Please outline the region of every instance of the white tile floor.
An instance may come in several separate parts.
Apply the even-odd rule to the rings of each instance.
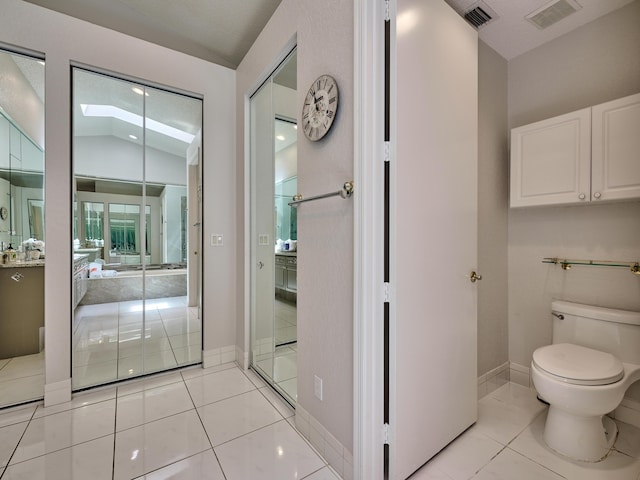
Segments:
[[[226,480],[334,480],[338,478],[293,427],[293,410],[251,371],[243,372],[233,363],[210,369],[189,368],[77,394],[71,402],[47,408],[40,403],[0,411],[0,479],[5,480],[141,479]],[[547,408],[538,402],[533,391],[515,384],[507,384],[479,400],[479,421],[412,476],[410,480],[558,480],[637,480],[640,476],[640,429],[617,421],[620,432],[613,451],[605,460],[596,464],[573,462],[550,451],[541,440]]]
[[[618,421],[619,435],[611,452],[604,461],[593,464],[571,461],[554,453],[544,444],[542,437],[547,407],[538,401],[533,390],[509,382],[483,398],[479,402],[479,421],[454,441],[412,476],[410,480],[557,480],[561,479],[578,480],[640,480],[640,429]]]
[[[36,404],[0,411],[0,479],[5,480],[141,479],[226,480],[338,480],[323,460],[293,427],[293,411],[252,372],[243,372],[233,363],[205,370],[197,367],[136,380],[75,395],[71,402],[48,408]]]

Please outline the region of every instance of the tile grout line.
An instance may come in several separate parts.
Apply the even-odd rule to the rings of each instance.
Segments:
[[[27,424],[19,439],[14,448],[12,453],[7,460],[7,462],[5,466],[4,465],[4,470],[0,476],[0,480],[4,476],[9,468],[11,460],[14,456],[28,428],[32,421],[36,411],[37,407],[36,407],[32,413],[31,416],[27,422]]]
[[[196,408],[195,403],[186,383],[186,381],[183,376],[183,382],[185,387],[194,407],[196,414],[197,415],[204,432],[211,447],[211,451],[212,451],[224,478],[226,480],[227,478],[219,458],[216,452],[208,432],[204,424],[197,407]]]

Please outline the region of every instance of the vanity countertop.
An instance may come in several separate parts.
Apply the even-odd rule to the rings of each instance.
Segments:
[[[18,261],[11,263],[5,263],[7,264],[0,263],[0,268],[20,268],[41,267],[45,267],[45,259],[40,260]]]
[[[278,256],[295,257],[297,256],[297,251],[292,251],[294,252],[288,251],[280,251],[282,252],[278,252],[274,253]]]

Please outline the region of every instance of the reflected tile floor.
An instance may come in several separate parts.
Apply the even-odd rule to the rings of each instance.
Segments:
[[[613,449],[604,461],[596,463],[574,462],[555,453],[547,447],[542,438],[548,408],[538,401],[534,390],[510,382],[479,400],[479,421],[451,443],[412,476],[410,480],[562,480],[636,480],[640,478],[640,429],[616,420],[619,430],[619,435]]]
[[[293,426],[294,411],[277,396],[251,371],[245,372],[232,363],[204,370],[196,366],[75,394],[71,402],[46,408],[40,403],[0,411],[0,479],[5,480],[83,480],[158,479],[207,480],[340,480]]]
[[[73,343],[73,388],[77,389],[101,384],[196,363],[201,362],[201,326],[196,307],[188,307],[186,296],[145,300],[144,305],[144,333],[142,327],[143,322],[142,301],[132,301],[79,306],[75,311]]]
[[[41,353],[0,360],[0,406],[4,406],[11,405],[33,400],[42,399],[44,396],[44,352]]]
[[[297,343],[276,347],[275,354],[265,354],[261,355],[255,366],[266,376],[272,378],[275,384],[288,399],[294,404],[297,402]]]

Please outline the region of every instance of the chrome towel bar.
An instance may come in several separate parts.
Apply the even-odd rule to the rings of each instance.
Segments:
[[[298,194],[293,197],[293,201],[288,203],[289,206],[296,208],[302,203],[316,200],[335,196],[339,196],[344,199],[346,199],[352,196],[354,189],[353,181],[349,181],[344,183],[343,187],[341,190],[318,195],[305,198],[302,195]]]

